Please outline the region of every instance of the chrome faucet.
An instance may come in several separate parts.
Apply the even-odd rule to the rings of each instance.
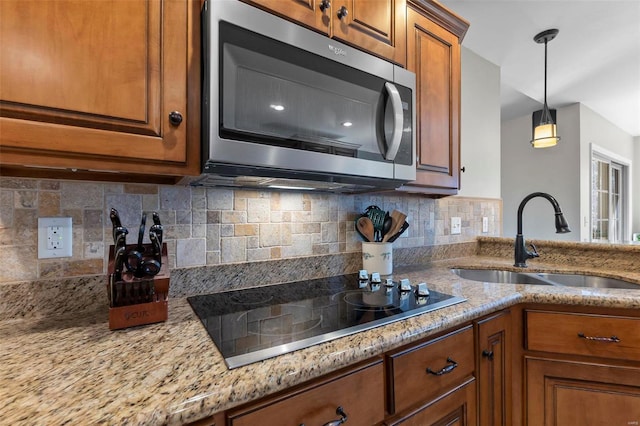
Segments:
[[[514,266],[519,267],[527,267],[526,260],[531,258],[540,257],[534,244],[529,244],[533,251],[529,251],[525,246],[524,239],[522,233],[522,216],[524,207],[529,200],[536,197],[543,197],[550,201],[555,211],[555,219],[556,233],[566,233],[571,232],[565,219],[558,203],[553,196],[546,193],[536,192],[528,195],[521,201],[517,214],[517,234],[515,242],[515,262]]]

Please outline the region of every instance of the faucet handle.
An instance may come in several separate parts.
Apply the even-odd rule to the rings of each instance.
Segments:
[[[537,249],[533,243],[530,243],[529,245],[532,249],[533,251],[531,252],[527,251],[528,258],[540,257],[539,256],[539,252],[538,254]]]

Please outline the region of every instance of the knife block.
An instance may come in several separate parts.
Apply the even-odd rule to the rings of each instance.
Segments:
[[[109,251],[109,256],[107,282],[107,291],[109,303],[109,329],[114,330],[166,321],[168,317],[168,298],[170,278],[167,255],[166,243],[163,243],[161,257],[162,268],[156,276],[147,276],[140,278],[135,277],[131,272],[123,271],[121,280],[117,281],[113,280],[113,276],[115,268],[115,261],[114,257],[115,247],[111,245]],[[126,289],[131,293],[135,288],[139,294],[144,289],[153,289],[153,294],[122,301],[116,304],[112,299],[113,295],[112,286],[121,289]],[[151,244],[144,244],[145,252],[152,252]],[[137,244],[127,245],[127,251],[136,248]],[[141,299],[145,299],[143,303],[138,303]]]

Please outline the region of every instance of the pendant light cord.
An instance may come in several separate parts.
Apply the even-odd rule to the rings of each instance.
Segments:
[[[544,99],[543,114],[541,115],[541,119],[540,124],[545,124],[551,122],[550,112],[548,108],[547,99],[547,44],[549,40],[545,39],[544,44],[545,48],[544,63]]]
[[[544,59],[545,57],[544,66],[544,101],[545,107],[547,104],[547,44],[547,40],[545,40],[545,54]]]

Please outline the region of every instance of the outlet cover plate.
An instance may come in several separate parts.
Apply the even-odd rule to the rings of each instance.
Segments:
[[[489,226],[488,217],[483,217],[482,220],[482,233],[488,233],[489,229],[488,231]]]
[[[43,217],[38,219],[38,259],[68,257],[72,256],[72,217]]]
[[[459,217],[451,217],[451,234],[461,234],[461,218]]]

